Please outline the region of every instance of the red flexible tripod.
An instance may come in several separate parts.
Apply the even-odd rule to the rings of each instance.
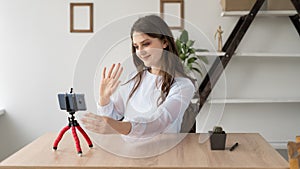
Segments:
[[[71,88],[70,94],[58,94],[59,101],[60,107],[63,110],[67,110],[67,112],[72,116],[68,117],[69,124],[61,130],[53,145],[53,149],[57,151],[57,147],[65,132],[72,128],[72,134],[75,141],[77,151],[79,156],[83,155],[82,154],[82,151],[80,146],[80,142],[78,136],[76,132],[76,129],[78,129],[82,135],[83,135],[89,146],[89,147],[93,147],[93,145],[90,139],[84,130],[81,128],[74,115],[76,111],[81,110],[86,110],[86,107],[83,94],[79,94],[77,95],[73,93],[73,88]]]
[[[59,134],[54,143],[53,148],[55,150],[57,150],[57,147],[65,132],[72,128],[72,131],[73,137],[75,141],[77,151],[79,156],[83,155],[82,154],[82,152],[79,139],[77,133],[76,134],[76,129],[78,129],[82,135],[83,135],[89,146],[89,147],[93,147],[93,145],[90,139],[86,133],[81,127],[77,121],[78,120],[75,120],[74,114],[75,112],[71,113],[70,112],[71,117],[68,117],[69,123],[68,125],[61,130]]]

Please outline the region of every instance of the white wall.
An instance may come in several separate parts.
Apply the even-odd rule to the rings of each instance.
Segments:
[[[63,92],[72,87],[73,75],[77,60],[86,43],[93,37],[94,33],[69,33],[69,1],[53,0],[1,0],[0,13],[0,106],[4,107],[7,113],[0,117],[0,160],[6,157],[41,135],[46,132],[52,131],[57,132],[67,123],[67,113],[59,110],[56,96],[58,92]],[[300,81],[296,72],[300,72],[299,59],[271,58],[236,58],[230,63],[227,71],[228,97],[278,97],[294,97],[299,97],[300,93],[297,87]],[[286,141],[296,134],[300,134],[298,125],[296,123],[299,118],[299,103],[279,105],[226,105],[223,118],[221,123],[228,132],[261,132],[269,141],[280,140]],[[256,52],[267,52],[300,53],[299,38],[294,28],[287,18],[257,18],[243,40],[237,51]],[[219,24],[225,30],[224,39],[228,37],[238,18],[234,17],[220,17],[221,8],[218,0],[185,0],[185,19],[197,27],[215,44],[213,36]],[[128,0],[124,1],[114,0],[107,1],[99,0],[85,2],[94,2],[95,18],[95,27],[96,31],[115,20],[125,16],[143,12],[159,12],[159,0]],[[201,47],[212,49],[211,44],[203,43]],[[268,119],[268,127],[264,128],[266,122],[261,119]],[[255,80],[258,73],[258,78],[261,82]],[[225,90],[220,87],[216,91]],[[270,75],[270,79],[264,77]],[[250,123],[246,125],[245,120]]]

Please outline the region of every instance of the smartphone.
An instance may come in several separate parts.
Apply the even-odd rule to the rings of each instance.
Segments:
[[[73,94],[64,93],[66,94],[58,94],[58,99],[60,107],[61,110],[65,110],[74,112],[78,111],[82,111],[86,110],[86,105],[85,101],[84,94],[77,94],[71,93]]]

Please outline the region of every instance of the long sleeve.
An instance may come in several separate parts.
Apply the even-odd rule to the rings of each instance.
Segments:
[[[97,112],[97,114],[103,116],[107,116],[117,120],[119,120],[124,117],[124,110],[125,110],[124,106],[124,102],[122,97],[118,91],[117,93],[113,95],[113,96],[110,100],[110,101],[107,105],[103,106],[98,105]]]
[[[126,102],[128,98],[129,93],[133,85],[132,83],[127,83],[127,84],[119,86],[115,93],[111,96],[110,101],[107,105],[103,106],[99,106],[101,105],[97,104],[97,114],[103,116],[107,116],[112,118],[116,120],[119,120],[123,118],[125,113],[126,107]],[[127,79],[131,79],[136,73],[137,72],[132,72],[127,78]]]
[[[137,117],[131,120],[132,127],[131,131],[128,136],[131,137],[152,137],[163,132],[168,131],[169,128],[173,128],[173,132],[179,132],[184,112],[188,106],[193,96],[195,91],[195,87],[189,79],[183,78],[178,78],[179,80],[173,84],[169,93],[165,101],[158,107],[157,107],[156,111],[149,116],[145,117]],[[175,131],[174,129],[175,126]]]

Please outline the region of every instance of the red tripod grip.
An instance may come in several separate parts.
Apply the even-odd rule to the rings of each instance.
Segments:
[[[56,150],[59,143],[63,136],[66,131],[70,129],[70,126],[67,126],[63,128],[60,132],[53,145],[53,149]]]
[[[82,127],[78,125],[78,126],[75,127],[81,132],[82,136],[83,135],[89,146],[89,147],[93,147],[93,145],[89,137],[85,131],[81,128]]]
[[[81,147],[80,146],[80,142],[78,136],[76,132],[76,130],[75,126],[72,126],[72,131],[73,137],[75,141],[76,147],[78,154],[82,154]]]

